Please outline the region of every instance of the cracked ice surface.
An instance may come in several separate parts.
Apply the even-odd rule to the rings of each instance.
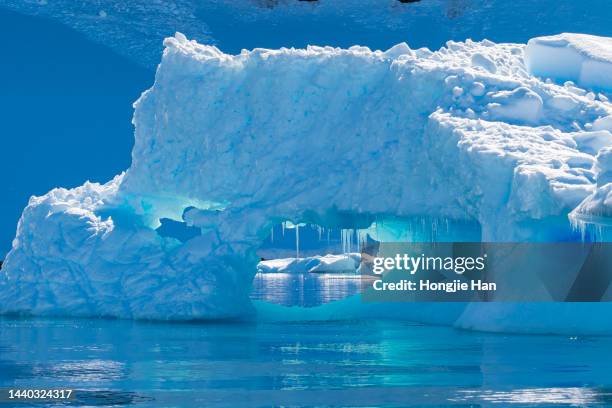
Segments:
[[[21,219],[14,244],[4,266],[0,283],[0,312],[166,319],[223,318],[249,315],[253,309],[247,297],[258,260],[255,253],[273,224],[286,220],[318,224],[323,227],[368,228],[373,216],[388,215],[405,219],[420,217],[471,221],[481,227],[483,241],[547,241],[581,239],[567,215],[579,213],[606,218],[610,213],[610,120],[612,105],[606,96],[606,84],[591,83],[587,90],[574,83],[549,80],[544,66],[535,77],[524,60],[526,45],[484,42],[451,42],[437,52],[400,44],[384,52],[363,47],[256,50],[228,56],[212,46],[203,46],[179,34],[165,41],[166,48],[153,85],[135,104],[135,143],[131,168],[106,185],[88,184],[72,190],[56,189],[44,196],[32,198]],[[183,242],[154,231],[163,217],[201,228],[202,234]],[[479,328],[479,319],[461,318],[462,326]],[[582,38],[566,34],[574,43]]]

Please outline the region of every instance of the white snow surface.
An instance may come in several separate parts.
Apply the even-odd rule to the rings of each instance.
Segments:
[[[356,224],[373,215],[391,215],[402,220],[423,217],[468,221],[480,225],[483,241],[552,241],[574,234],[568,215],[597,213],[600,218],[610,216],[610,138],[593,124],[612,114],[612,106],[604,94],[596,95],[573,84],[559,84],[534,76],[524,62],[525,45],[484,42],[451,42],[436,52],[400,44],[384,52],[356,46],[349,49],[311,46],[306,49],[257,49],[229,56],[213,46],[201,45],[179,34],[165,41],[165,51],[153,86],[135,103],[133,163],[126,173],[103,185],[89,183],[73,190],[56,189],[42,197],[33,197],[22,215],[14,243],[0,275],[0,312],[43,315],[105,316],[159,319],[211,319],[246,316],[254,312],[247,294],[259,260],[256,253],[273,224],[283,221],[314,223],[324,227],[367,228]],[[168,218],[201,228],[201,234],[185,242],[156,233],[161,218]],[[462,325],[477,329],[486,319],[486,307],[471,319],[463,315]],[[351,214],[352,225],[341,225],[342,215]],[[546,320],[536,322],[546,330]]]
[[[581,86],[612,90],[612,38],[582,34],[564,33],[559,35],[535,38],[530,40],[526,49],[526,63],[529,70],[532,74],[545,77],[574,81]]]

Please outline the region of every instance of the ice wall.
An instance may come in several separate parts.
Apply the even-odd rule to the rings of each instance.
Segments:
[[[165,41],[166,48],[153,85],[135,104],[135,142],[130,169],[107,185],[88,184],[73,190],[57,189],[42,197],[32,198],[21,219],[15,242],[2,271],[0,282],[0,311],[4,313],[104,316],[164,319],[197,319],[243,317],[253,312],[247,297],[258,260],[255,253],[274,224],[286,220],[315,223],[323,227],[368,228],[377,217],[394,217],[399,220],[436,219],[479,225],[483,241],[546,241],[580,239],[567,218],[570,212],[598,192],[607,171],[604,148],[608,135],[596,125],[612,112],[607,98],[569,84],[562,85],[533,76],[524,64],[524,45],[481,42],[449,43],[437,52],[400,44],[384,52],[361,47],[254,50],[231,56],[178,35]],[[200,228],[202,233],[184,242],[155,232],[163,217]]]
[[[242,265],[223,262],[226,252],[210,234],[198,237],[183,245],[179,241],[163,238],[154,230],[146,226],[131,208],[124,207],[117,199],[123,174],[105,185],[88,183],[72,190],[56,189],[41,197],[33,197],[22,216],[12,250],[3,265],[0,286],[0,308],[4,313],[168,319],[219,318],[248,314],[252,308],[247,299],[249,286],[235,280],[241,273]]]

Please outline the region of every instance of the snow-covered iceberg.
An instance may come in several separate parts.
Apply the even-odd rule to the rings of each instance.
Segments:
[[[463,43],[451,42],[436,52],[400,44],[386,51],[372,51],[366,47],[253,50],[230,56],[211,46],[203,46],[179,34],[165,41],[166,48],[152,88],[135,103],[135,142],[130,169],[105,185],[88,184],[72,190],[58,189],[31,199],[21,218],[13,247],[6,260],[0,280],[0,312],[55,315],[107,316],[162,319],[204,319],[248,316],[254,310],[247,296],[259,259],[256,253],[273,225],[286,220],[328,227],[366,229],[382,218],[391,226],[425,218],[447,223],[451,228],[436,239],[472,239],[475,230],[483,241],[549,241],[582,239],[568,216],[572,211],[610,205],[602,196],[609,188],[607,117],[612,114],[612,105],[604,95],[571,83],[560,84],[539,76],[525,64],[525,45],[467,41]],[[171,219],[201,232],[184,241],[156,232],[162,219]],[[437,223],[420,223],[424,236]],[[575,43],[583,37],[568,35]]]

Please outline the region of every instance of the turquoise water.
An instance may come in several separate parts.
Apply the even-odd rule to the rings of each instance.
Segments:
[[[77,402],[88,405],[182,406],[240,407],[245,406],[409,406],[491,406],[554,405],[591,406],[612,404],[612,376],[612,338],[601,337],[523,336],[476,333],[451,329],[382,321],[342,321],[319,323],[272,324],[238,323],[163,323],[86,319],[26,319],[0,318],[0,387],[67,387],[79,390]]]
[[[291,273],[257,273],[253,281],[251,299],[264,301],[285,306],[314,307],[334,301],[341,300],[353,295],[360,293],[362,278],[361,274],[336,274],[326,273],[322,274],[312,273],[301,274]]]

